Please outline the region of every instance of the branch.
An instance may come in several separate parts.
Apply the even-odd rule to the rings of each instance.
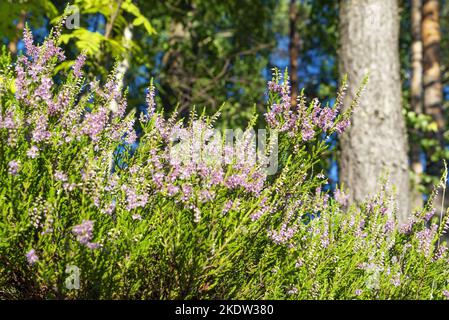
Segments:
[[[106,26],[105,31],[105,35],[104,35],[106,39],[109,39],[110,35],[111,35],[113,26],[116,19],[120,10],[123,0],[119,0],[118,4],[117,5],[117,9],[113,13],[111,17]]]

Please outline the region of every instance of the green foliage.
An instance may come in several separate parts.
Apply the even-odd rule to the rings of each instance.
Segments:
[[[275,45],[274,35],[270,25],[277,5],[275,1],[226,1],[207,1],[199,0],[185,1],[175,0],[162,2],[161,1],[138,1],[142,11],[146,12],[158,33],[152,40],[143,44],[145,52],[150,58],[143,62],[147,68],[143,76],[148,78],[148,72],[157,80],[156,85],[159,91],[160,100],[166,109],[173,110],[176,105],[183,116],[188,116],[189,108],[193,105],[207,109],[209,113],[215,112],[226,99],[225,111],[228,117],[219,120],[224,126],[235,125],[243,126],[250,116],[254,102],[263,102],[263,89],[265,80],[263,74],[266,69],[269,52]],[[135,37],[140,37],[138,31]]]
[[[125,39],[124,31],[126,27],[133,26],[138,27],[145,31],[143,36],[151,36],[157,33],[150,22],[141,12],[139,8],[130,0],[113,1],[103,0],[76,0],[74,3],[79,9],[82,24],[78,29],[71,30],[61,36],[60,41],[65,44],[69,44],[72,40],[79,52],[85,52],[88,56],[103,60],[109,58],[118,59],[122,59],[126,56],[141,54],[142,52],[138,42],[134,39]],[[92,31],[88,28],[86,16],[103,16],[106,22],[104,33],[101,33],[96,30]],[[91,64],[92,72],[106,74],[106,70],[101,68],[101,64]],[[74,13],[66,10],[63,15],[52,20],[54,24],[65,15]],[[73,64],[75,60],[70,60],[61,66],[67,68]]]
[[[34,26],[41,26],[43,21],[43,16],[47,16],[53,18],[57,16],[58,12],[52,1],[48,0],[6,0],[2,1],[0,13],[0,28],[2,36],[7,38],[10,40],[17,40],[20,36],[21,30],[17,30],[16,24],[22,15],[30,11],[34,14],[27,16],[27,21]]]

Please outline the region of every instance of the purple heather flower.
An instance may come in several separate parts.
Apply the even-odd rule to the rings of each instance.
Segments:
[[[319,173],[317,176],[317,178],[321,179],[325,179],[326,177],[323,173]]]
[[[324,194],[322,198],[322,207],[325,208],[328,206],[329,196],[330,198],[329,194]]]
[[[431,208],[433,209],[426,213],[426,214],[424,218],[424,219],[426,222],[430,221],[430,220],[435,214],[436,210],[435,208]]]
[[[264,114],[267,124],[272,128],[278,127],[279,123],[277,119],[275,113],[271,112],[269,112]]]
[[[113,215],[112,214],[114,211],[116,207],[116,202],[115,200],[111,202],[106,208],[101,211],[104,213],[109,215]]]
[[[360,296],[363,292],[361,289],[357,289],[356,291],[355,289],[355,294],[356,296]]]
[[[287,291],[287,294],[292,295],[294,295],[298,293],[299,292],[297,288],[295,287],[293,287]]]
[[[345,194],[342,190],[338,189],[336,189],[334,193],[334,198],[341,206],[346,207],[348,204],[349,199],[349,195]]]
[[[33,159],[37,157],[39,153],[39,151],[38,147],[37,147],[33,145],[33,146],[30,147],[30,149],[28,149],[26,154],[27,154],[28,157]]]
[[[448,249],[448,248],[443,242],[437,249],[435,254],[434,261],[444,258],[446,253]]]
[[[302,126],[301,131],[302,140],[306,142],[313,139],[315,132],[313,129],[312,125],[307,121],[305,122],[303,122],[301,128]]]
[[[136,208],[141,207],[145,207],[148,201],[148,194],[145,193],[143,194],[138,195],[135,189],[133,188],[128,188],[125,184],[123,187],[122,185],[122,190],[126,192],[127,205],[126,208],[129,211]]]
[[[108,121],[108,111],[105,107],[101,107],[97,112],[93,113],[88,113],[85,117],[81,131],[81,134],[86,134],[95,142],[99,140],[99,136],[102,132]]]
[[[301,259],[299,257],[295,264],[295,268],[299,268],[303,266],[304,265],[304,261]]]
[[[388,219],[385,224],[385,232],[387,233],[393,231],[395,228],[396,224],[394,219]]]
[[[398,287],[401,283],[400,277],[400,273],[397,273],[395,276],[394,275],[390,281],[395,287]]]
[[[44,49],[43,47],[44,52],[42,56],[42,63],[46,63],[52,58],[56,56],[57,57],[59,61],[61,61],[65,60],[65,56],[61,48],[56,45],[55,44],[53,40],[46,40],[44,44]]]
[[[410,217],[407,222],[401,225],[400,228],[400,232],[404,234],[408,234],[412,231],[413,227],[416,222],[415,218],[414,217]]]
[[[71,93],[70,89],[66,87],[58,93],[57,99],[55,103],[53,100],[49,101],[48,108],[48,112],[50,115],[54,115],[62,110],[66,110],[68,107],[70,103],[71,99]]]
[[[182,197],[182,201],[188,201],[192,193],[192,187],[190,185],[186,184],[185,184],[181,186],[182,190],[182,194],[183,193]]]
[[[224,205],[222,211],[223,215],[224,214],[228,213],[231,209],[233,205],[234,204],[232,200],[228,200]]]
[[[334,120],[337,114],[336,110],[333,109],[329,107],[321,108],[318,99],[315,99],[313,103],[312,120],[312,122],[325,132],[332,128],[334,124]]]
[[[77,225],[72,228],[72,231],[75,235],[78,241],[82,244],[86,245],[89,243],[93,236],[93,231],[94,221],[90,220],[83,220],[81,224]]]
[[[436,233],[438,228],[438,224],[433,224],[430,229],[428,228],[425,229],[421,231],[417,232],[415,236],[418,241],[418,251],[422,253],[426,256],[428,256],[429,255],[432,248],[432,241]]]
[[[65,182],[67,183],[63,183],[63,189],[66,191],[71,191],[75,190],[75,189],[77,185],[74,183],[69,183]]]
[[[267,86],[268,86],[268,90],[275,93],[281,93],[282,91],[282,86],[277,83],[273,81],[268,81]]]
[[[30,29],[27,27],[25,27],[23,33],[23,41],[28,55],[34,58],[36,60],[39,55],[39,50],[33,43],[33,36]]]
[[[214,192],[212,192],[208,190],[202,190],[199,195],[199,199],[203,202],[205,202],[212,201],[214,198]]]
[[[13,160],[8,163],[9,170],[8,168],[8,173],[12,175],[17,175],[17,174],[19,170],[20,165],[18,161],[14,160]]]
[[[52,95],[51,91],[53,84],[53,80],[48,76],[42,76],[40,80],[40,84],[36,90],[35,89],[34,96],[39,99],[40,99],[49,105],[51,104],[52,100]]]
[[[447,290],[443,290],[442,293],[446,299],[449,299],[449,291]]]
[[[32,139],[34,142],[38,142],[46,140],[50,137],[50,133],[47,129],[47,125],[48,119],[46,116],[42,115],[43,116],[40,116],[36,122],[35,128],[34,129],[32,133]]]
[[[134,174],[138,173],[139,169],[140,169],[138,165],[133,165],[133,166],[129,168],[129,170],[130,174],[134,175]]]
[[[6,115],[2,122],[1,120],[0,123],[0,128],[2,127],[6,129],[12,130],[16,128],[16,125],[14,119],[14,115],[13,111],[9,110],[11,111],[6,112]],[[1,114],[0,116],[0,121],[1,119]]]
[[[338,134],[342,134],[350,124],[350,120],[348,119],[344,119],[346,120],[343,120],[338,123],[337,124],[335,128]]]
[[[83,53],[77,57],[77,58],[73,67],[73,74],[78,78],[82,77],[82,67],[83,67],[86,60],[86,55]]]
[[[24,56],[20,56],[17,60],[17,62],[15,68],[16,75],[17,75],[15,84],[16,88],[16,92],[15,95],[17,99],[25,99],[28,93],[29,80],[27,79],[26,74],[26,73],[23,66],[27,64],[27,58]]]
[[[59,181],[64,182],[68,180],[67,175],[61,171],[60,170],[56,170],[54,176],[57,181]]]
[[[180,190],[179,187],[172,184],[169,184],[167,187],[167,192],[168,196],[172,196],[176,195],[179,191]]]
[[[211,180],[211,184],[213,185],[217,185],[222,183],[224,178],[224,173],[222,169],[221,168],[219,169],[212,170],[210,176]]]
[[[163,173],[159,172],[157,173],[155,173],[152,178],[154,183],[155,183],[158,188],[162,188],[164,180],[165,175]]]
[[[267,198],[265,196],[261,201],[259,210],[258,210],[250,216],[250,219],[253,221],[259,220],[261,216],[268,212],[269,212],[270,208],[268,205],[266,205]]]
[[[29,264],[32,265],[36,263],[39,259],[39,258],[36,253],[35,249],[31,249],[26,253],[26,257]]]
[[[286,227],[288,226],[284,223],[281,227],[282,228],[278,231],[271,230],[268,234],[272,241],[277,244],[285,244],[296,234],[297,228],[296,226],[290,227]]]
[[[156,108],[155,97],[155,89],[154,85],[150,85],[146,98],[147,106],[147,108],[148,106],[146,118],[151,118],[154,114]]]
[[[99,248],[101,245],[98,243],[96,243],[88,242],[86,245],[88,248],[93,250]]]
[[[126,143],[131,145],[135,143],[137,140],[137,135],[135,130],[131,127],[126,133],[125,141]],[[131,122],[134,123],[134,120]]]
[[[283,84],[279,84],[274,81],[268,81],[268,91],[274,94],[280,98],[281,102],[279,103],[273,103],[270,108],[269,112],[265,113],[265,118],[268,125],[272,128],[277,128],[282,132],[286,132],[294,130],[297,122],[298,116],[291,108],[291,101],[289,80],[288,76],[283,79]],[[280,129],[279,127],[279,120],[281,119],[284,121]]]
[[[245,175],[241,174],[233,174],[226,179],[225,184],[228,188],[232,189],[236,188],[245,184]]]
[[[325,229],[321,236],[320,241],[321,239],[321,245],[323,248],[327,248],[329,246],[330,242],[329,235],[328,236],[328,231],[326,230]]]

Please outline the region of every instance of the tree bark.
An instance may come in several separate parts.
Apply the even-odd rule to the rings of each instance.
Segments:
[[[124,78],[130,66],[130,56],[131,44],[133,36],[133,26],[130,22],[125,28],[123,34],[122,43],[126,51],[124,52],[122,60],[120,62],[117,67],[117,73],[116,77],[120,82],[120,89],[121,91],[125,83],[125,79]]]
[[[411,56],[411,60],[412,72],[410,89],[411,97],[411,110],[418,114],[422,114],[423,110],[423,99],[422,95],[423,89],[423,46],[421,33],[422,15],[422,0],[412,0],[411,7],[411,29],[412,33]],[[424,169],[420,157],[422,151],[419,142],[411,142],[411,167],[414,173],[414,184],[412,194],[412,208],[421,207],[423,204],[422,194],[417,190],[417,186],[421,183],[421,177]],[[419,137],[419,132],[415,130],[415,135]]]
[[[411,49],[412,76],[411,79],[411,106],[413,111],[419,114],[423,112],[422,91],[423,56],[423,46],[421,33],[422,13],[422,0],[412,0],[411,15],[412,42]]]
[[[291,103],[294,108],[297,104],[297,97],[299,92],[298,73],[298,64],[299,42],[299,34],[297,30],[298,14],[298,10],[296,0],[290,0],[289,11],[289,50],[290,70],[291,96]]]
[[[440,50],[441,36],[439,20],[439,0],[424,0],[423,7],[422,33],[423,49],[423,65],[424,73],[423,77],[424,93],[424,110],[426,114],[431,116],[436,123],[438,129],[436,133],[431,136],[437,139],[441,147],[444,147],[443,131],[445,127],[445,121],[442,108],[442,102],[443,96],[442,89],[440,63]],[[428,160],[427,172],[432,175],[441,175],[441,171],[442,167],[441,163],[434,163]]]
[[[340,170],[342,183],[350,189],[352,202],[360,203],[379,191],[378,179],[382,176],[388,176],[390,184],[395,186],[398,212],[397,216],[400,222],[404,222],[410,213],[410,186],[409,181],[407,139],[404,120],[402,114],[399,50],[399,9],[397,0],[346,0],[340,2],[340,27],[341,45],[339,54],[340,71],[348,76],[351,87],[345,101],[346,108],[355,96],[356,91],[364,76],[369,73],[369,79],[358,108],[354,113],[351,120],[352,124],[341,138]]]
[[[17,45],[18,39],[22,36],[21,32],[22,34],[25,25],[26,13],[26,12],[22,10],[20,16],[19,20],[16,26],[16,34],[14,38],[10,39],[8,46],[9,51],[14,55],[18,54],[17,53]]]

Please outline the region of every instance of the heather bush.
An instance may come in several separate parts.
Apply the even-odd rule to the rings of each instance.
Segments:
[[[441,238],[445,230],[446,218],[435,213],[430,204],[413,215],[408,223],[398,226],[394,196],[386,180],[380,185],[379,194],[360,206],[348,206],[344,189],[328,191],[325,172],[316,171],[328,148],[329,137],[342,133],[349,124],[349,117],[358,100],[345,113],[341,110],[346,87],[343,83],[333,106],[323,106],[315,99],[309,102],[302,94],[292,110],[288,76],[275,71],[267,87],[266,138],[265,148],[256,148],[255,118],[229,142],[225,133],[213,128],[219,114],[209,116],[192,111],[188,119],[179,119],[176,113],[167,116],[155,103],[155,87],[151,84],[146,98],[147,110],[139,114],[128,112],[122,82],[114,70],[105,84],[83,77],[84,55],[80,55],[69,73],[56,72],[65,55],[58,46],[59,32],[57,27],[42,45],[36,45],[28,28],[24,33],[26,52],[13,63],[4,51],[0,61],[0,297],[11,299],[31,298],[60,299],[200,299],[440,299],[449,297],[447,245]]]

